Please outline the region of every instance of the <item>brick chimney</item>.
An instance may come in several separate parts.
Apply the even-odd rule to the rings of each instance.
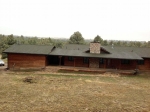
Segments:
[[[90,45],[90,53],[95,53],[100,54],[100,48],[101,46],[99,42],[91,42]]]

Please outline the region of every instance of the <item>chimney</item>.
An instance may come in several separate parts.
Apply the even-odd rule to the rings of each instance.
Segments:
[[[100,54],[100,48],[101,46],[99,42],[91,42],[90,45],[90,53],[95,53]]]

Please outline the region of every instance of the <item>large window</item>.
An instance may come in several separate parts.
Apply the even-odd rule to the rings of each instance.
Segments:
[[[89,63],[89,58],[84,57],[83,59],[83,63]]]
[[[130,64],[130,60],[121,60],[121,64]]]
[[[74,57],[68,57],[69,62],[70,61],[74,61]]]
[[[144,60],[138,60],[137,63],[139,65],[144,65]]]
[[[100,58],[99,61],[100,64],[104,64],[104,59],[102,58]]]

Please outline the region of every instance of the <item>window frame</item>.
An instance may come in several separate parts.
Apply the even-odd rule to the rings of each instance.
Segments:
[[[124,60],[121,60],[121,64],[130,64],[130,60],[126,59],[122,59]]]
[[[74,57],[70,56],[68,57],[68,61],[74,61]]]
[[[85,57],[83,57],[83,62],[84,64],[88,64],[89,62],[89,58]]]
[[[104,64],[104,58],[99,58],[99,64]]]
[[[137,64],[140,65],[144,65],[145,61],[143,60],[137,60]]]

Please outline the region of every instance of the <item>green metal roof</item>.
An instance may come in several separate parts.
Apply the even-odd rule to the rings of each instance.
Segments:
[[[44,45],[23,45],[15,44],[9,47],[9,48],[4,51],[4,53],[17,53],[32,54],[37,54],[48,55],[52,50],[54,46],[52,46],[46,45],[48,46]]]
[[[89,45],[85,45],[75,44],[69,44],[65,45],[62,49],[71,50],[77,50],[84,51],[89,50]]]
[[[80,50],[72,50],[62,49],[56,48],[58,49],[54,49],[50,54],[51,55],[68,56],[83,57],[88,57],[103,58],[107,58],[122,59],[131,59],[142,60],[142,58],[140,56],[133,52],[125,52],[113,53],[109,54],[104,52],[99,54],[89,53],[83,52]]]
[[[20,45],[14,44],[16,45],[13,45],[4,51],[6,53],[17,53],[34,54],[50,55],[67,56],[85,57],[108,58],[121,59],[132,59],[141,60],[143,58],[150,58],[150,48],[146,48],[130,47],[115,47],[114,45],[113,49],[111,46],[101,46],[101,48],[108,52],[101,51],[101,53],[99,54],[95,54],[87,52],[85,52],[89,50],[89,45],[85,45],[71,44],[66,45],[62,48],[55,48],[54,46],[44,45]]]
[[[146,58],[150,58],[150,48],[146,47],[120,47],[114,46],[113,48],[110,46],[103,46],[104,48],[112,53],[126,52],[131,52],[135,53],[141,57]]]

